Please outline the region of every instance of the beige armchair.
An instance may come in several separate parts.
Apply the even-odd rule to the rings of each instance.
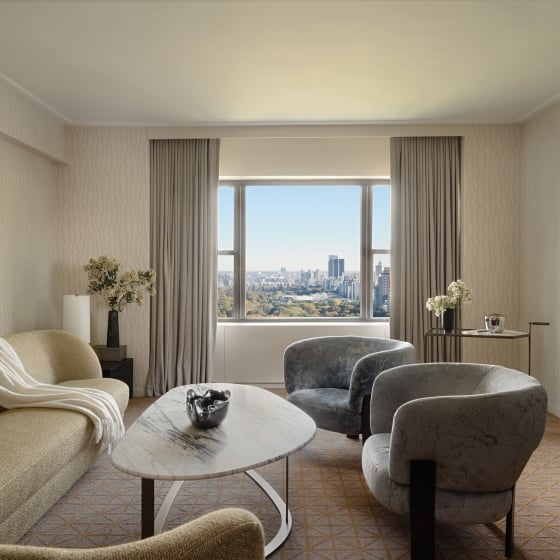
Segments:
[[[169,531],[147,539],[120,545],[90,549],[77,549],[36,547],[17,545],[0,545],[0,559],[5,560],[224,560],[264,560],[264,536],[262,527],[258,519],[251,513],[242,509],[230,508],[211,513]]]
[[[381,504],[397,514],[410,515],[411,531],[411,560],[433,560],[435,551],[434,521],[452,524],[492,523],[506,517],[506,537],[505,556],[512,557],[515,485],[531,455],[541,440],[545,428],[547,409],[547,395],[540,383],[526,374],[499,366],[459,363],[430,363],[396,367],[379,375],[373,385],[371,404],[371,436],[364,445],[362,456],[362,469],[367,486]]]

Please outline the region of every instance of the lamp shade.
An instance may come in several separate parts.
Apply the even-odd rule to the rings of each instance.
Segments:
[[[90,342],[90,295],[63,295],[63,330],[70,332],[75,335],[83,338],[86,342]]]

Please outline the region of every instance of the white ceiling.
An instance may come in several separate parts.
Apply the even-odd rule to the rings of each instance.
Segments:
[[[73,124],[147,124],[152,125],[334,123],[410,123],[517,122],[560,98],[560,0],[436,1],[313,0],[43,1],[0,2],[0,74]]]

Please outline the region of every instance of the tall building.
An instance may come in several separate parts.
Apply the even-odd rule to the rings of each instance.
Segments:
[[[344,271],[344,259],[339,258],[338,255],[329,255],[328,260],[328,278],[339,278],[343,275]]]
[[[390,309],[390,267],[385,267],[383,271],[379,276],[377,280],[377,283],[374,289],[374,304],[377,309],[383,309],[388,312]]]
[[[381,275],[383,270],[383,266],[381,261],[379,261],[377,265],[375,267],[374,277],[374,281],[377,282],[377,280],[380,276]]]

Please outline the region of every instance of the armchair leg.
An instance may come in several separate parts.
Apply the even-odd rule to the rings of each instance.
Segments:
[[[364,397],[362,405],[362,417],[361,424],[362,442],[362,446],[371,434],[370,417],[371,394],[369,394]]]
[[[425,460],[413,460],[410,464],[410,560],[435,560],[435,478],[436,466],[435,461]]]
[[[505,550],[505,555],[507,558],[511,558],[513,553],[514,529],[514,518],[515,496],[515,485],[512,489],[512,503],[511,508],[507,515],[506,520]]]

